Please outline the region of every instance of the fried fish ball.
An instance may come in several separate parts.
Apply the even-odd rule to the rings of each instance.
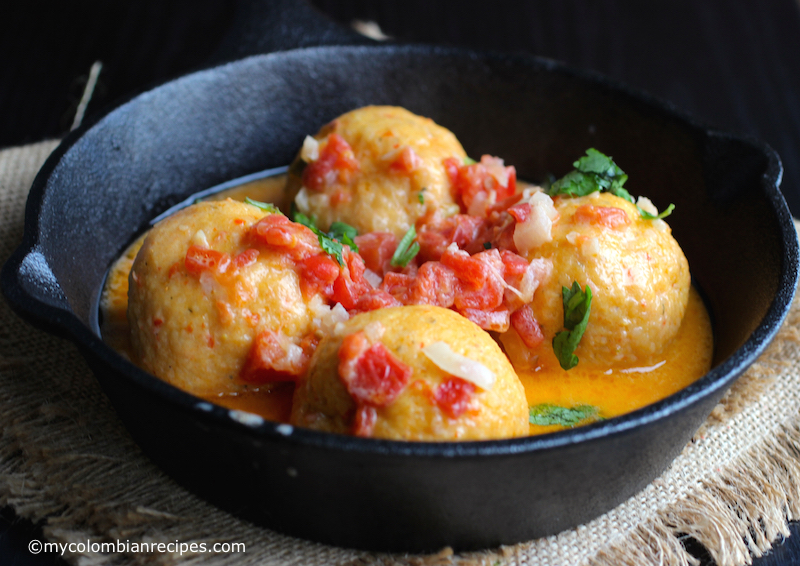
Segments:
[[[388,439],[430,441],[496,439],[528,434],[528,408],[523,386],[506,357],[493,339],[476,325],[453,311],[439,307],[420,305],[387,308],[360,314],[343,323],[341,330],[323,339],[312,358],[308,373],[298,382],[293,401],[291,424],[323,431]],[[447,372],[440,367],[441,359],[429,352],[438,348],[445,350],[445,358],[460,360],[475,378],[491,373],[494,377],[494,384],[482,387]]]
[[[536,291],[532,305],[537,320],[549,345],[554,335],[563,329],[562,287],[571,288],[574,282],[591,289],[592,299],[588,326],[575,353],[581,362],[603,366],[639,363],[652,364],[677,333],[686,311],[691,283],[688,262],[665,221],[644,219],[634,204],[612,194],[596,192],[584,197],[558,197],[553,199],[558,219],[552,224],[552,240],[533,249],[529,255],[551,259],[554,275]],[[525,356],[524,347],[511,332],[502,341],[512,360],[517,364]]]
[[[429,119],[418,116],[402,108],[387,106],[368,106],[344,114],[323,127],[312,139],[308,138],[290,171],[287,190],[300,212],[317,218],[320,227],[327,230],[332,222],[341,221],[356,227],[360,233],[375,232],[389,232],[401,238],[419,219],[438,211],[457,212],[451,186],[443,161],[450,157],[462,162],[467,155],[453,133]],[[297,171],[304,165],[301,175]]]
[[[253,241],[251,229],[261,220],[274,216],[254,206],[230,200],[195,204],[162,221],[151,230],[135,260],[130,274],[128,315],[134,361],[158,377],[193,394],[205,396],[239,392],[253,386],[254,376],[243,376],[243,371],[256,345],[262,349],[272,347],[276,378],[280,378],[280,370],[288,374],[298,371],[297,365],[302,359],[301,339],[308,334],[312,316],[301,290],[298,273],[285,253]]]

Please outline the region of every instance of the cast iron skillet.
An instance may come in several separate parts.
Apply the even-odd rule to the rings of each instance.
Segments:
[[[385,45],[310,48],[256,56],[189,75],[138,96],[68,138],[53,153],[34,182],[27,206],[24,240],[2,271],[2,288],[13,308],[31,323],[76,342],[126,426],[148,456],[183,485],[228,511],[278,531],[331,544],[378,550],[427,551],[450,545],[458,551],[507,544],[552,534],[592,519],[636,493],[668,466],[733,381],[753,362],[774,336],[791,303],[797,279],[798,248],[792,220],[780,192],[781,165],[776,154],[764,144],[705,129],[664,104],[598,77],[534,57],[506,56],[431,47]],[[125,361],[100,340],[96,305],[107,268],[126,245],[161,212],[195,192],[239,176],[289,163],[305,136],[340,113],[367,104],[398,104],[454,130],[470,155],[497,154],[516,166],[521,178],[535,181],[570,170],[572,162],[591,146],[613,156],[628,174],[631,193],[648,195],[660,207],[676,203],[670,223],[689,260],[694,279],[705,296],[713,318],[716,343],[713,370],[690,387],[645,409],[583,428],[536,437],[467,443],[408,443],[344,437],[246,419],[173,388]]]

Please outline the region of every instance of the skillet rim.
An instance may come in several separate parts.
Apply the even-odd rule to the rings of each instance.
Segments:
[[[13,309],[27,321],[53,334],[68,338],[80,347],[82,354],[95,356],[150,393],[161,396],[178,410],[221,428],[229,428],[249,439],[276,439],[321,448],[396,456],[466,458],[509,455],[554,449],[623,433],[629,430],[655,423],[687,408],[727,387],[741,375],[767,347],[779,330],[791,306],[800,270],[797,237],[791,215],[779,188],[783,172],[779,157],[767,144],[752,137],[732,134],[709,127],[671,103],[625,85],[597,72],[571,67],[547,58],[524,54],[511,54],[452,47],[400,44],[310,47],[252,56],[194,72],[141,90],[113,106],[109,106],[64,138],[37,174],[26,202],[23,241],[8,259],[2,270],[2,289]],[[164,382],[125,359],[104,342],[69,309],[46,303],[27,293],[18,280],[23,261],[37,250],[40,240],[39,219],[50,178],[63,157],[88,131],[116,110],[134,102],[141,96],[166,85],[257,59],[300,57],[308,53],[344,52],[355,53],[366,50],[384,52],[389,56],[418,54],[427,57],[455,57],[490,63],[511,63],[550,73],[560,73],[625,97],[627,101],[643,105],[677,121],[706,140],[714,138],[742,143],[765,157],[767,162],[759,187],[776,217],[784,250],[778,285],[763,318],[744,343],[727,358],[691,385],[657,402],[627,414],[590,425],[547,434],[498,440],[438,442],[397,441],[361,438],[309,430],[269,421],[253,426],[237,421],[229,410],[194,396]]]

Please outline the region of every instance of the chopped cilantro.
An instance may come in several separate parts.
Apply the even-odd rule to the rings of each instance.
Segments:
[[[542,426],[557,425],[568,427],[573,427],[585,421],[592,422],[603,419],[599,414],[598,408],[590,405],[581,405],[570,408],[563,407],[551,404],[542,404],[529,407],[529,423]]]
[[[562,368],[568,370],[576,366],[579,360],[574,353],[587,327],[590,311],[592,296],[591,289],[587,286],[583,292],[576,280],[571,289],[562,286],[562,299],[564,311],[564,326],[566,330],[557,333],[554,337],[552,342],[554,351]]]
[[[488,249],[487,250],[492,248],[492,243],[488,241],[487,241],[483,243],[483,245],[484,249]]]
[[[418,201],[421,205],[425,203],[425,197],[424,192],[428,189],[424,187],[418,192],[417,197]]]
[[[343,244],[351,248],[355,253],[359,251],[354,239],[358,234],[357,229],[345,223],[336,221],[331,224],[330,230],[326,233],[319,229],[316,224],[316,218],[308,216],[298,211],[293,202],[292,207],[292,212],[293,220],[309,228],[312,232],[318,236],[319,244],[323,251],[335,257],[341,266],[345,265],[343,254],[344,249]]]
[[[597,191],[607,192],[635,204],[635,200],[627,190],[623,187],[628,177],[611,158],[593,148],[589,148],[584,156],[573,163],[575,169],[549,185],[548,192],[549,196],[564,195],[575,197],[585,196]],[[664,212],[658,215],[653,215],[646,212],[637,206],[642,218],[648,220],[667,217],[674,209],[674,205],[670,204]]]
[[[464,158],[464,165],[470,165],[475,164],[478,162],[468,156]]]
[[[257,207],[267,212],[275,214],[276,213],[280,213],[280,211],[274,204],[262,202],[254,200],[249,197],[246,197],[245,200],[246,203]]]
[[[419,243],[415,241],[416,233],[414,226],[412,226],[403,237],[399,243],[391,259],[391,265],[397,267],[406,267],[411,260],[416,256],[420,249]]]

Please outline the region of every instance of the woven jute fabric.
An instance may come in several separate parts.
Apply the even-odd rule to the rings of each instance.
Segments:
[[[65,560],[73,564],[286,564],[309,565],[478,564],[603,565],[696,564],[696,560],[684,550],[681,540],[689,535],[704,545],[720,566],[747,564],[780,537],[788,535],[787,520],[800,517],[800,304],[795,304],[778,337],[756,364],[735,384],[698,433],[669,468],[639,494],[592,522],[557,535],[512,546],[459,555],[447,549],[430,556],[384,555],[331,547],[286,536],[241,521],[201,500],[174,483],[143,455],[121,424],[76,348],[69,342],[35,330],[17,317],[2,299],[0,313],[0,504],[13,506],[18,515],[41,523],[47,542],[63,544]],[[25,199],[35,174],[57,142],[43,143],[0,151],[0,262],[5,260],[21,240]],[[168,552],[142,548],[158,542],[191,544],[244,543],[237,553],[224,544],[219,552]]]

